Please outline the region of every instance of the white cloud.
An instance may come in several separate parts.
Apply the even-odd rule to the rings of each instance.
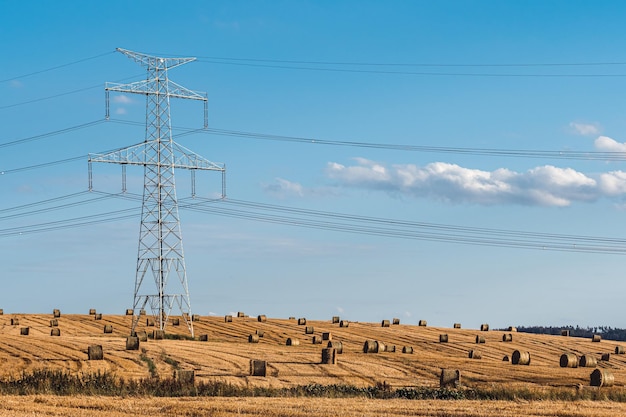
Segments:
[[[301,184],[293,182],[280,178],[276,178],[274,183],[270,184],[263,184],[262,187],[264,191],[268,193],[282,198],[285,197],[294,195],[299,197],[303,197],[303,188]]]
[[[343,314],[345,312],[344,308],[340,307],[336,307],[337,312],[341,314]]]
[[[127,104],[133,103],[133,100],[129,97],[126,95],[114,95],[112,100],[114,103]]]
[[[122,107],[115,109],[115,114],[119,115],[123,115],[127,114],[127,110],[124,108],[120,108]]]
[[[609,137],[605,136],[600,136],[594,141],[594,145],[598,150],[610,152],[626,152],[626,143],[621,143]]]
[[[517,172],[506,169],[499,169],[492,171],[465,168],[455,164],[440,162],[431,163],[423,167],[411,164],[386,166],[364,159],[356,159],[356,165],[347,166],[334,162],[328,163],[326,172],[328,177],[336,181],[339,186],[379,190],[417,197],[426,197],[449,202],[487,205],[504,204],[516,204],[550,206],[568,206],[575,202],[594,201],[602,197],[626,197],[626,172],[615,171],[599,175],[589,176],[570,168],[561,168],[549,165],[541,166],[522,172]]]
[[[568,125],[574,133],[585,136],[590,136],[597,135],[602,131],[599,125],[595,123],[590,124],[588,123],[572,122]]]
[[[299,183],[290,181],[282,178],[275,178],[274,183],[268,184],[261,184],[263,191],[277,198],[302,197],[331,196],[337,194],[337,191],[328,187],[311,187],[309,188],[305,187]]]
[[[17,80],[11,80],[9,84],[12,88],[18,89],[23,87],[23,83],[21,81]]]

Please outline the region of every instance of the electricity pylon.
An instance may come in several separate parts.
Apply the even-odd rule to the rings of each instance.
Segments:
[[[192,174],[192,193],[195,193],[195,170],[222,171],[222,197],[224,197],[224,181],[225,167],[209,161],[176,143],[172,139],[170,115],[170,97],[204,101],[205,129],[207,126],[207,94],[192,91],[173,82],[168,79],[168,70],[193,61],[196,58],[163,58],[117,48],[117,50],[147,69],[147,79],[127,84],[105,83],[106,105],[106,118],[109,119],[109,92],[140,94],[146,96],[146,123],[145,142],[105,154],[89,154],[89,188],[92,189],[91,162],[122,164],[123,188],[125,192],[125,165],[138,165],[144,167],[143,198],[133,304],[132,334],[135,330],[143,310],[149,306],[160,330],[165,330],[172,309],[177,306],[193,338],[194,335],[192,313],[184,257],[174,173],[175,169],[189,169]],[[167,288],[170,275],[176,273],[181,293],[168,293]],[[146,277],[152,274],[157,291],[147,289]]]

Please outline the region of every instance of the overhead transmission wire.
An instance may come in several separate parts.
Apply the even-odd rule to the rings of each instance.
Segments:
[[[491,156],[496,157],[512,157],[542,159],[594,160],[611,161],[626,161],[626,152],[576,151],[562,150],[558,151],[550,150],[516,149],[481,148],[451,147],[367,142],[357,141],[333,140],[292,136],[214,128],[198,129],[173,126],[172,130],[185,132],[186,135],[199,133],[212,135],[236,137],[248,139],[309,144],[314,145],[322,145],[365,148],[431,153]],[[132,125],[138,125],[142,123],[126,120],[110,119],[111,122]]]
[[[522,231],[471,227],[401,220],[306,209],[240,200],[197,198],[179,199],[179,209],[215,215],[283,225],[392,238],[444,242],[471,245],[556,251],[622,255],[626,254],[626,239]],[[112,211],[103,213],[4,229],[0,229],[0,237],[38,233],[86,226],[136,217],[139,213],[140,206],[127,209]],[[67,209],[113,197],[139,202],[143,201],[141,195],[132,193],[113,194],[102,192],[95,192],[99,197],[88,200],[54,206],[50,209],[57,210]],[[39,202],[2,210],[0,213],[12,212],[83,195],[85,191]],[[43,213],[47,209],[36,209],[25,212],[0,216],[0,220]]]
[[[609,65],[616,66],[626,65],[626,63],[616,62],[611,63],[547,64],[447,64],[371,63],[317,61],[273,60],[242,58],[200,57],[196,60],[201,63],[238,66],[326,72],[401,75],[432,76],[443,77],[503,77],[518,78],[522,77],[537,78],[593,78],[616,77],[626,77],[626,73],[609,74],[587,73],[523,73],[473,72],[447,72],[392,70],[367,69],[357,67],[424,67],[485,68],[519,68],[542,67],[562,67],[575,66],[579,68],[585,66],[605,66]],[[347,66],[352,66],[358,68],[344,68]]]
[[[12,81],[47,72],[70,66],[99,58],[109,55],[114,54],[116,50],[111,51],[88,57],[69,62],[51,67],[20,75],[5,79],[0,80],[0,84],[1,83]]]

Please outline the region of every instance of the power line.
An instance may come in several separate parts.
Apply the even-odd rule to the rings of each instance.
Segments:
[[[8,82],[11,81],[43,73],[47,72],[66,67],[80,63],[92,60],[106,56],[115,53],[115,51],[111,51],[104,53],[70,62],[40,70],[16,76],[2,80],[0,80],[0,83]]]
[[[305,209],[240,200],[192,198],[181,200],[180,208],[207,214],[289,226],[390,238],[431,241],[479,246],[589,253],[626,255],[626,239],[580,235],[545,233],[441,224],[364,216],[342,213]],[[52,231],[85,226],[134,217],[139,207],[126,209],[12,228],[0,229],[0,237]],[[97,192],[101,197],[84,201],[56,206],[58,210],[65,209],[111,197],[120,198],[138,202],[142,201],[142,196],[137,194],[114,194]],[[21,208],[27,209],[33,206],[68,198],[73,198],[83,193],[77,193],[41,202],[3,210],[15,211]],[[43,208],[18,214],[22,216],[43,213]]]
[[[422,145],[397,144],[354,141],[331,140],[316,138],[301,137],[223,129],[214,128],[200,129],[195,129],[183,127],[172,127],[173,130],[186,132],[186,135],[190,134],[201,133],[222,136],[238,137],[248,139],[321,145],[366,148],[429,153],[470,155],[500,157],[513,157],[539,159],[620,161],[626,160],[626,152],[573,151],[565,150],[558,151],[550,150],[479,148],[449,147]],[[139,125],[140,122],[125,121],[114,119],[109,120],[116,123]]]
[[[299,64],[326,65],[355,66],[388,66],[411,67],[564,67],[571,66],[575,67],[586,66],[621,66],[626,65],[626,62],[615,61],[613,62],[591,62],[557,63],[487,63],[483,64],[457,63],[394,63],[368,62],[362,62],[354,61],[350,62],[342,61],[326,61],[304,60],[288,60],[270,59],[248,58],[219,57],[211,56],[196,56],[200,59],[217,60],[243,62],[263,62],[276,63]]]
[[[41,134],[20,139],[18,139],[3,143],[0,143],[0,148],[12,146],[28,142],[39,140],[46,138],[73,131],[97,125],[107,121],[103,119],[100,119],[85,123]]]
[[[467,72],[455,72],[409,71],[374,70],[370,69],[319,67],[270,64],[263,64],[257,63],[232,61],[232,62],[205,59],[201,59],[197,62],[211,64],[228,65],[250,67],[270,68],[281,69],[329,72],[350,73],[397,75],[433,76],[442,77],[484,77],[507,78],[617,78],[626,77],[626,74],[568,74],[564,73],[558,74],[524,73],[495,73]]]

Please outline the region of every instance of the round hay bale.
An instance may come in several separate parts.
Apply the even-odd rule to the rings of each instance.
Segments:
[[[409,346],[403,346],[402,351],[403,354],[413,354],[413,347]]]
[[[139,346],[140,342],[138,337],[130,336],[126,338],[126,350],[139,350]]]
[[[103,360],[103,350],[101,345],[90,345],[88,348],[88,360]]]
[[[262,360],[258,360],[252,359],[250,361],[250,375],[253,376],[257,376],[264,377],[266,376],[267,362]]]
[[[333,316],[332,319],[332,324],[338,324],[340,321],[340,317],[338,316]]]
[[[489,324],[481,324],[480,329],[480,331],[489,331]]]
[[[208,334],[203,334],[199,335],[199,341],[203,342],[207,342],[209,341],[209,337]]]
[[[291,316],[287,319],[290,320],[295,320],[297,319],[293,316]]]
[[[299,346],[300,344],[299,340],[294,338],[288,338],[286,341],[286,345],[289,346]]]
[[[248,342],[251,343],[259,343],[259,336],[256,334],[250,334],[248,337]]]
[[[511,358],[511,363],[515,365],[530,365],[531,361],[531,356],[529,352],[525,351],[523,351],[515,350],[512,355]]]
[[[155,326],[155,322],[153,318],[147,318],[146,321],[146,326],[152,327]]]
[[[163,330],[158,330],[154,329],[152,333],[152,339],[155,340],[161,340],[165,338],[165,331]]]
[[[134,310],[132,309],[127,309],[125,314],[129,316],[132,316],[134,314]]]
[[[233,319],[232,315],[226,315],[224,318],[225,323],[230,323],[234,320]]]
[[[570,335],[570,331],[566,329],[562,329],[561,332],[561,336],[569,337]]]
[[[603,369],[595,369],[590,376],[590,385],[598,387],[609,387],[614,385],[614,376],[610,371]]]
[[[507,331],[512,332],[517,332],[517,328],[513,326],[509,326],[507,330]]]
[[[180,324],[180,319],[178,318],[172,318],[171,321],[173,326],[179,326]]]
[[[245,313],[240,311],[240,312],[237,313],[237,317],[239,318],[243,318],[245,317]]]
[[[11,318],[11,325],[19,325],[19,319],[17,318]]]
[[[577,368],[579,364],[579,360],[576,354],[572,353],[563,353],[560,358],[560,367],[567,368]]]
[[[195,382],[195,371],[193,370],[185,370],[179,369],[175,371],[175,375],[174,376],[176,381],[183,385],[193,385]]]
[[[390,327],[390,321],[388,320],[382,320],[381,325],[381,327]]]
[[[317,335],[314,335],[312,339],[312,344],[322,344],[322,340],[321,336]]]
[[[29,327],[22,327],[20,330],[20,335],[28,336],[29,334]]]
[[[258,315],[257,317],[257,321],[260,322],[266,322],[267,320],[267,319],[266,315]]]
[[[377,353],[384,352],[385,350],[385,345],[382,343],[378,341],[372,340],[366,340],[364,344],[363,351],[365,353]]]
[[[395,353],[396,351],[396,346],[394,345],[385,345],[384,347],[384,351],[387,352]]]
[[[593,335],[592,338],[592,342],[601,342],[601,335]]]
[[[97,320],[102,320],[102,313],[98,313],[94,314],[94,319]]]
[[[336,350],[337,354],[342,354],[343,352],[343,346],[341,341],[340,341],[334,340],[336,341],[329,341],[327,344],[327,348],[333,348]]]
[[[60,329],[58,328],[52,328],[51,331],[50,335],[53,336],[60,336],[61,332],[60,334]]]
[[[623,346],[619,345],[615,347],[615,354],[625,354],[626,352],[625,348]]]
[[[505,333],[507,334],[503,334],[502,339],[503,342],[512,342],[513,338],[511,333]]]
[[[108,325],[104,325],[104,326],[103,330],[104,334],[111,334],[113,331],[113,326],[109,324]]]
[[[53,317],[55,318],[59,318],[61,315],[61,313],[59,309],[54,309],[53,312]]]
[[[442,343],[448,343],[449,337],[448,339],[448,334],[440,334],[439,337],[439,342]]]
[[[502,360],[504,362],[509,362],[510,360],[509,356],[507,355],[505,355]]]
[[[393,318],[392,323],[394,325],[400,325],[400,319],[398,318]]]
[[[299,318],[298,321],[298,325],[306,325],[307,321],[306,322],[306,318]]]
[[[340,327],[345,328],[349,327],[349,322],[346,320],[341,320],[340,323]]]
[[[313,334],[314,332],[314,327],[312,326],[306,326],[305,329],[305,334]]]
[[[148,336],[147,331],[143,330],[145,331],[136,332],[135,335],[139,340],[141,342],[145,342],[148,340]]]
[[[58,319],[51,319],[50,322],[50,327],[58,327]]]
[[[4,313],[3,309],[0,309],[0,315],[3,315]]]
[[[262,330],[257,330],[259,329],[255,330],[255,334],[256,334],[261,338],[265,337],[264,336],[264,331]]]
[[[454,323],[453,326],[454,329],[461,329],[461,323]]]
[[[419,320],[418,325],[418,326],[422,327],[426,327],[427,325],[427,321],[425,320]]]
[[[89,309],[89,315],[95,315],[96,313],[96,309],[91,308],[93,309]]]
[[[480,351],[474,350],[470,350],[468,354],[468,357],[471,359],[481,359],[482,357],[482,355]]]
[[[610,355],[612,354],[608,353],[603,353],[601,357],[601,361],[609,361],[610,359]]]
[[[145,309],[141,309],[139,315],[140,313],[140,317],[142,315],[146,315],[146,311]]]
[[[321,364],[334,365],[338,364],[337,363],[337,354],[335,349],[333,348],[324,348],[323,350],[322,348],[321,359]]]
[[[200,322],[201,320],[201,319],[200,315],[196,314],[193,314],[192,317],[192,322]]]
[[[440,388],[448,387],[452,386],[453,387],[458,387],[460,384],[460,376],[461,378],[460,370],[446,369],[441,369],[440,382]]]
[[[322,335],[322,340],[327,341],[331,341],[332,339],[332,334],[329,332],[323,332]]]
[[[475,343],[478,344],[484,344],[486,343],[485,338],[484,336],[478,335],[475,338]]]
[[[593,367],[597,366],[597,359],[596,357],[591,355],[592,354],[585,354],[580,357],[579,364],[580,367]]]

